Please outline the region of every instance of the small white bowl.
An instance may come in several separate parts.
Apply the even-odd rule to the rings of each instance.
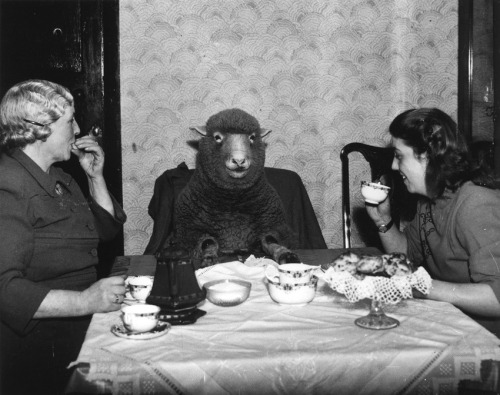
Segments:
[[[251,287],[251,283],[246,281],[233,279],[225,279],[221,280],[216,280],[205,283],[203,286],[206,290],[207,299],[212,303],[221,306],[226,307],[239,305],[247,299],[250,293]]]
[[[365,202],[373,204],[378,204],[385,200],[391,188],[387,186],[377,183],[362,181],[361,184],[361,192],[365,200]]]
[[[303,306],[310,302],[314,299],[318,280],[317,277],[313,277],[308,284],[296,284],[292,285],[286,284],[281,284],[276,282],[268,281],[268,287],[271,298],[277,303],[281,305],[292,305]]]

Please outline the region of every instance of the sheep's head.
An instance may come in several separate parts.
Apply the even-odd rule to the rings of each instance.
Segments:
[[[225,189],[237,189],[246,188],[253,184],[263,173],[265,158],[265,144],[262,139],[268,134],[269,130],[262,130],[257,119],[244,111],[239,109],[228,109],[211,116],[208,120],[205,127],[192,128],[204,136],[199,142],[198,147],[197,167],[205,174],[218,186]]]

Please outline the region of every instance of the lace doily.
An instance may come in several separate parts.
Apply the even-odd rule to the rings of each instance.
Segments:
[[[362,299],[368,298],[373,299],[377,294],[377,299],[385,303],[391,304],[395,304],[404,299],[413,298],[412,290],[413,288],[424,294],[428,294],[432,283],[431,277],[423,267],[419,267],[416,271],[409,275],[401,276],[394,276],[390,278],[375,276],[367,276],[361,280],[357,279],[347,272],[338,272],[330,268],[324,272],[315,273],[317,277],[321,278],[334,290],[345,295],[350,302],[356,302]]]

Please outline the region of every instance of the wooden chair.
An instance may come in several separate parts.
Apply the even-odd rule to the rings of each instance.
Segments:
[[[275,188],[283,203],[288,223],[297,236],[298,242],[296,249],[326,249],[327,247],[307,192],[299,175],[289,170],[265,167],[265,174],[270,184]],[[195,170],[189,169],[183,161],[177,168],[167,170],[155,180],[154,193],[148,207],[148,212],[154,222],[152,235],[146,248],[144,254],[154,254],[163,248],[167,238],[174,229],[174,222],[173,217],[175,201],[178,195],[188,182]]]
[[[397,227],[402,219],[410,219],[415,214],[416,202],[416,198],[408,193],[401,177],[399,173],[392,170],[391,167],[394,156],[393,149],[389,147],[380,147],[368,145],[363,143],[354,142],[344,146],[340,153],[342,176],[342,219],[344,248],[351,248],[351,230],[352,216],[350,199],[349,154],[356,152],[360,153],[369,164],[371,172],[371,181],[376,181],[383,180],[383,183],[391,187],[390,194],[392,215]],[[364,229],[372,229],[371,236],[365,236],[369,244],[376,244],[374,246],[380,247],[378,237],[374,226],[365,211],[363,212],[367,215],[363,216]]]

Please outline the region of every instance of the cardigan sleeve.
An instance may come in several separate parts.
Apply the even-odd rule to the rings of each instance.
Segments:
[[[89,205],[93,214],[100,240],[105,241],[111,240],[117,235],[127,218],[125,212],[112,195],[110,195],[113,204],[115,215],[113,216],[90,197],[89,200]]]

